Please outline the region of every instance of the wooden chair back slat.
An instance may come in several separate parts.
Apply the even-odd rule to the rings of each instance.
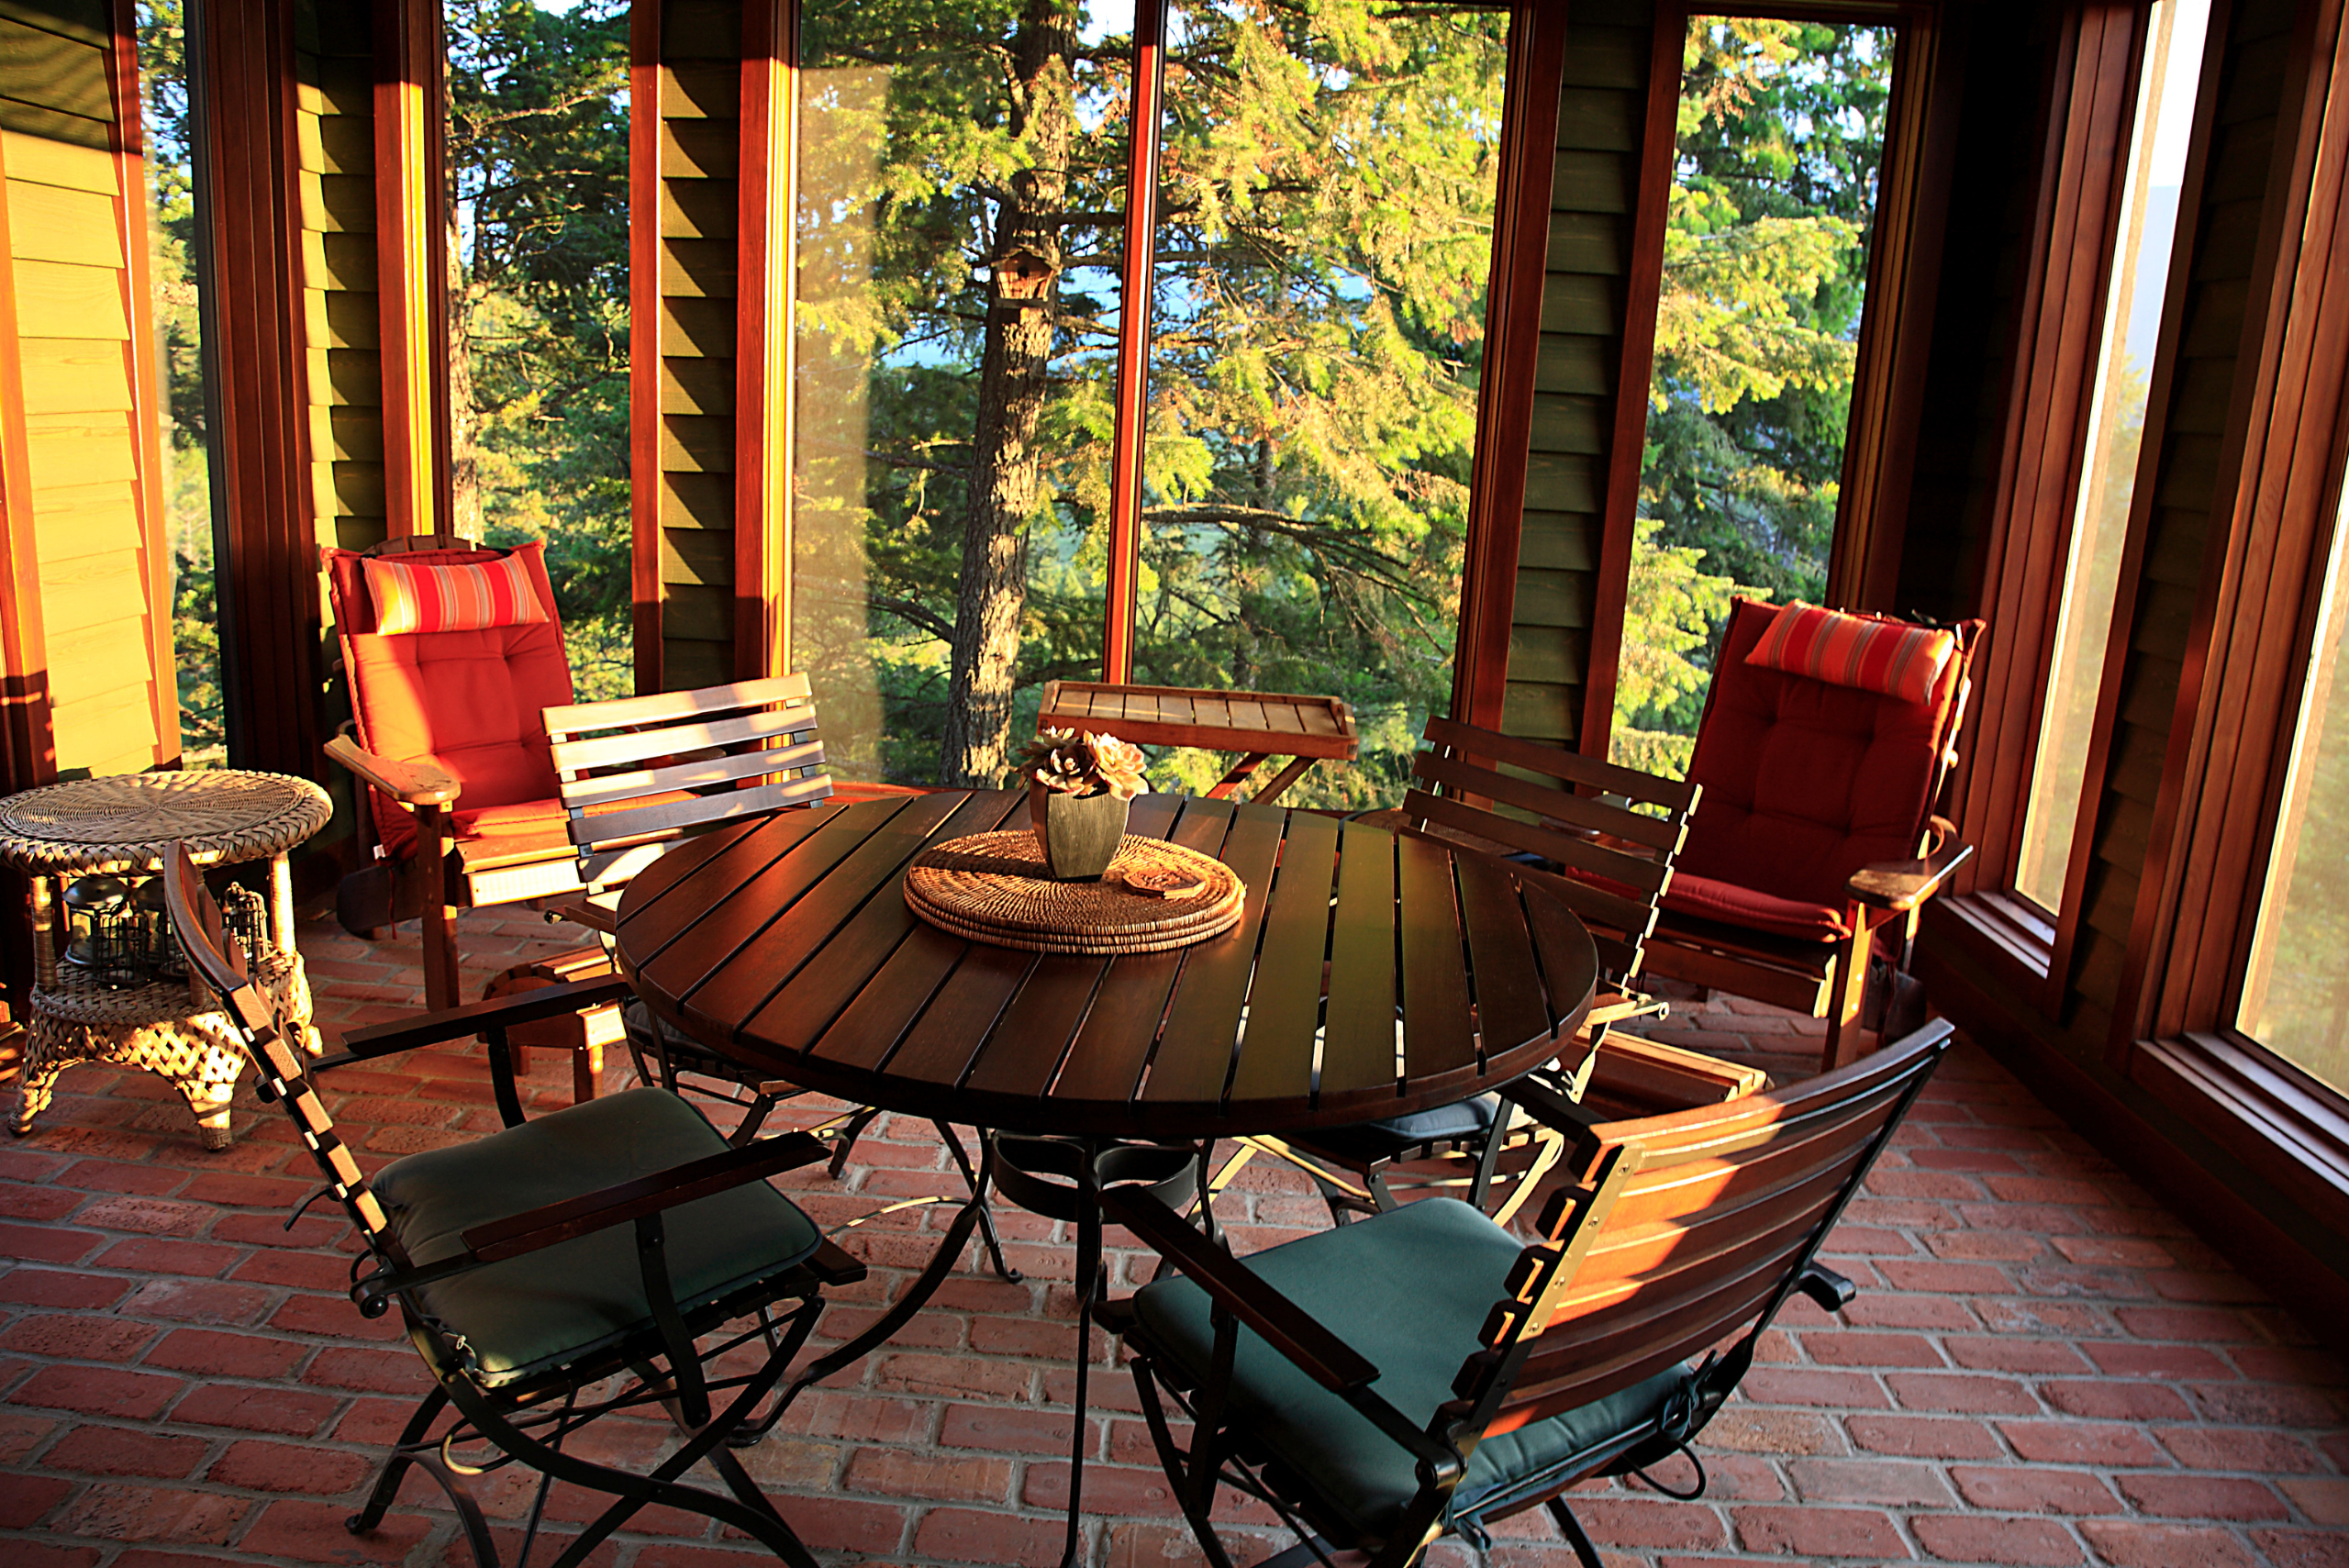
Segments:
[[[1439,787],[1455,804],[1461,795],[1480,795],[1589,828],[1590,832],[1630,840],[1634,832],[1648,838],[1647,826],[1662,822],[1619,806],[1564,794],[1552,788],[1476,765],[1462,758],[1424,751],[1414,757],[1414,775]],[[1549,858],[1645,894],[1657,891],[1668,881],[1669,864],[1654,851],[1677,848],[1677,834],[1670,834],[1668,843],[1612,849],[1604,839],[1557,830],[1543,824],[1543,841],[1556,847]],[[1406,796],[1406,815],[1417,815],[1410,795]]]
[[[1414,788],[1407,792],[1401,810],[1408,830],[1459,840],[1503,855],[1536,857],[1544,864],[1524,867],[1521,873],[1555,895],[1591,930],[1604,973],[1620,985],[1635,978],[1701,790],[1682,781],[1658,778],[1562,750],[1443,718],[1432,718],[1423,733],[1427,745],[1413,759]]]
[[[581,879],[592,901],[624,884],[673,844],[727,823],[777,810],[818,804],[833,793],[806,675],[795,673],[696,690],[547,709],[544,715],[572,840],[578,852]]]
[[[1664,778],[1550,746],[1445,718],[1430,718],[1423,736],[1432,745],[1447,748],[1641,802],[1656,804],[1669,813],[1685,813],[1694,808],[1698,787],[1686,781]]]
[[[769,705],[807,703],[813,692],[809,678],[800,671],[708,687],[545,708],[543,717],[551,736],[562,738],[603,728],[666,726],[672,721]]]
[[[1581,1171],[1549,1203],[1541,1226],[1553,1247],[1570,1241],[1580,1247],[1579,1265],[1545,1292],[1516,1340],[1525,1360],[1497,1404],[1493,1429],[1504,1430],[1605,1396],[1736,1336],[1745,1354],[1853,1194],[1947,1044],[1949,1028],[1938,1023],[1858,1063],[1781,1091],[1656,1118],[1601,1124],[1594,1129]],[[1622,1166],[1628,1154],[1631,1174],[1615,1184],[1602,1210],[1591,1206],[1592,1172]]]
[[[809,740],[771,750],[689,756],[687,760],[583,781],[570,798],[570,804],[588,810],[592,820],[598,807],[644,797],[737,783],[790,769],[819,769],[827,760],[821,741]]]
[[[559,771],[582,773],[706,750],[727,748],[750,740],[774,741],[788,736],[813,735],[818,720],[812,703],[791,707],[762,710],[721,721],[688,719],[678,724],[578,740],[553,740],[550,751]]]
[[[1404,812],[1417,823],[1453,829],[1571,865],[1605,854],[1574,837],[1477,809],[1451,799],[1412,790],[1405,795]],[[1552,884],[1561,898],[1586,920],[1594,919],[1617,929],[1644,931],[1652,918],[1653,902],[1612,892],[1597,884],[1565,877]]]

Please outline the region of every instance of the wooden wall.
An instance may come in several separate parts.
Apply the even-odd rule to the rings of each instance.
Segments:
[[[1502,727],[1508,733],[1569,746],[1581,739],[1609,514],[1619,510],[1628,528],[1630,506],[1610,506],[1610,467],[1629,432],[1631,483],[1635,485],[1644,419],[1646,344],[1633,341],[1637,385],[1625,385],[1624,366],[1643,133],[1648,119],[1653,0],[1579,0],[1568,11],[1551,206],[1549,258],[1541,306],[1541,342]]]
[[[13,592],[38,597],[37,626],[13,640],[9,677],[46,688],[46,736],[35,733],[9,769],[11,788],[67,773],[132,772],[175,761],[180,750],[171,640],[171,566],[161,504],[163,484],[147,265],[147,207],[134,54],[117,45],[117,8],[106,0],[11,0],[0,6],[0,175],[6,175],[5,242],[0,242],[0,334],[12,340],[11,389],[0,401],[0,452]]]
[[[632,372],[637,562],[637,681],[640,691],[692,688],[735,676],[736,277],[743,21],[739,0],[638,0],[634,102],[658,105],[658,118],[633,128]]]
[[[308,436],[307,489],[317,543],[359,550],[381,541],[387,532],[384,459],[384,384],[377,290],[373,7],[367,0],[302,0],[295,11],[295,122],[305,386]]]

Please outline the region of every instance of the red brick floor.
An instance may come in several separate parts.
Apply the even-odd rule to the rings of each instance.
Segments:
[[[2120,1568],[2349,1565],[2349,1446],[2343,1369],[2305,1330],[1969,1046],[1955,1051],[1828,1249],[1863,1292],[1840,1323],[1798,1301],[1703,1446],[1714,1489],[1699,1503],[1668,1501],[1634,1485],[1591,1487],[1577,1505],[1613,1563],[1659,1568],[1796,1561],[2115,1565]],[[94,1066],[72,1072],[36,1136],[0,1148],[0,1564],[7,1568],[177,1568],[199,1562],[435,1564],[462,1559],[451,1516],[418,1476],[380,1535],[358,1540],[340,1529],[423,1374],[390,1324],[363,1322],[344,1296],[340,1219],[318,1212],[284,1229],[285,1211],[314,1182],[274,1109],[240,1103],[235,1147],[207,1155],[161,1084]],[[1004,1218],[1025,1284],[960,1273],[890,1349],[807,1399],[749,1462],[828,1561],[1045,1564],[1057,1554],[1072,1377],[1070,1254],[1045,1223],[1014,1213]],[[1129,1382],[1100,1344],[1086,1494],[1094,1563],[1148,1568],[1196,1559],[1150,1457]],[[331,1091],[349,1141],[376,1162],[495,1126],[478,1062],[454,1051],[339,1077]],[[863,1218],[900,1198],[957,1190],[927,1126],[885,1121],[841,1183],[800,1173],[794,1195],[828,1226]],[[415,1006],[411,947],[372,949],[318,924],[303,934],[329,1027],[395,1015]],[[1676,1018],[1662,1035],[1798,1075],[1817,1048],[1807,1020],[1728,1002]],[[899,1288],[945,1211],[914,1208],[844,1233],[875,1270],[827,1319],[847,1333]],[[619,1568],[694,1568],[752,1560],[693,1518],[646,1516],[597,1556]],[[1252,1172],[1225,1203],[1243,1249],[1319,1227],[1319,1206],[1279,1172]],[[469,952],[493,969],[562,940],[527,915],[469,920]],[[1563,1568],[1573,1560],[1538,1514],[1509,1522],[1487,1560],[1497,1568]],[[567,1064],[542,1053],[530,1078],[540,1106],[567,1102]],[[636,1422],[604,1436],[614,1451],[657,1451],[662,1429]],[[527,1498],[510,1484],[487,1489],[492,1514],[511,1527]],[[582,1496],[556,1493],[558,1526],[584,1518]],[[1447,1542],[1432,1560],[1455,1568],[1474,1554]],[[1148,1265],[1119,1253],[1119,1289]]]

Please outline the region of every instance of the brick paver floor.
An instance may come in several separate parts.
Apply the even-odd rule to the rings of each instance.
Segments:
[[[1796,1561],[2306,1568],[2349,1564],[2349,1443],[2340,1362],[1972,1047],[1954,1054],[1828,1249],[1863,1292],[1840,1322],[1798,1301],[1702,1446],[1713,1487],[1702,1502],[1671,1502],[1634,1484],[1587,1487],[1576,1504],[1613,1563],[1659,1568]],[[235,1147],[209,1155],[162,1084],[93,1066],[70,1073],[37,1135],[0,1148],[0,1560],[6,1568],[182,1568],[197,1562],[435,1564],[463,1560],[451,1516],[418,1475],[380,1534],[358,1540],[341,1529],[424,1375],[391,1322],[365,1323],[344,1296],[343,1222],[328,1210],[284,1223],[315,1180],[274,1109],[240,1102]],[[890,1348],[807,1399],[748,1462],[829,1562],[1046,1564],[1057,1554],[1072,1383],[1070,1254],[1049,1225],[1015,1212],[1003,1217],[1021,1284],[965,1267]],[[1194,1561],[1108,1345],[1098,1342],[1086,1497],[1094,1563],[1144,1568]],[[373,1161],[470,1137],[496,1124],[478,1060],[452,1051],[339,1077],[329,1087],[348,1141]],[[836,1227],[957,1185],[928,1126],[885,1120],[838,1184],[801,1172],[789,1185],[818,1220]],[[373,949],[315,923],[302,936],[330,1028],[395,1015],[416,1005],[413,944]],[[1735,1002],[1682,1009],[1664,1036],[1799,1075],[1818,1047],[1809,1021]],[[852,1332],[900,1286],[946,1211],[914,1207],[842,1233],[874,1270],[827,1318],[834,1332]],[[650,1513],[597,1555],[618,1568],[707,1568],[754,1559],[696,1519]],[[1260,1169],[1225,1200],[1237,1244],[1252,1249],[1326,1222],[1299,1181]],[[562,940],[526,913],[469,917],[468,954],[490,969]],[[1573,1560],[1538,1513],[1508,1522],[1487,1559],[1497,1568],[1565,1568]],[[485,1490],[510,1556],[528,1492],[505,1475]],[[657,1452],[662,1428],[621,1421],[597,1440],[609,1452]],[[567,1102],[567,1064],[541,1052],[530,1078],[540,1108]],[[560,1529],[587,1518],[584,1497],[558,1489],[550,1512]],[[1130,1288],[1147,1260],[1119,1253],[1117,1287]],[[1446,1542],[1433,1561],[1457,1568],[1474,1554]]]

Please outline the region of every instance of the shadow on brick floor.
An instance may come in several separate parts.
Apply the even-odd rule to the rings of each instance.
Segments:
[[[2304,1330],[1975,1050],[1955,1051],[1827,1248],[1863,1293],[1839,1321],[1798,1300],[1701,1447],[1714,1484],[1701,1502],[1671,1502],[1636,1485],[1588,1487],[1576,1504],[1613,1564],[1651,1568],[1820,1561],[2111,1565],[2115,1568],[2349,1568],[2349,1442],[2342,1368]],[[363,1321],[342,1293],[348,1261],[340,1218],[284,1218],[315,1184],[276,1112],[239,1097],[235,1146],[206,1154],[172,1091],[150,1078],[92,1066],[71,1072],[36,1135],[0,1148],[0,1551],[9,1568],[168,1568],[197,1562],[440,1564],[465,1560],[451,1517],[419,1476],[379,1535],[353,1539],[341,1527],[425,1376],[393,1324]],[[807,1397],[747,1462],[828,1562],[1045,1564],[1057,1558],[1073,1389],[1072,1258],[1058,1227],[1015,1211],[1002,1218],[1018,1285],[982,1271],[974,1256],[889,1348]],[[888,1205],[961,1189],[929,1124],[891,1117],[875,1126],[840,1182],[800,1172],[784,1184],[874,1271],[828,1315],[829,1332],[852,1333],[901,1288],[949,1211]],[[1109,1346],[1097,1338],[1085,1493],[1092,1562],[1145,1568],[1195,1562]],[[497,1125],[477,1056],[454,1050],[337,1076],[334,1112],[364,1162],[469,1138]],[[409,1012],[418,997],[413,932],[376,947],[316,924],[302,934],[328,1032]],[[1657,1038],[1759,1062],[1782,1077],[1815,1071],[1819,1027],[1775,1009],[1731,999],[1679,1005]],[[693,1518],[648,1512],[596,1556],[618,1568],[706,1568],[762,1559]],[[1258,1163],[1224,1200],[1235,1243],[1249,1251],[1327,1223],[1300,1177]],[[468,980],[572,943],[526,910],[477,913],[464,922]],[[1539,1514],[1504,1522],[1487,1560],[1496,1568],[1567,1568],[1573,1560]],[[618,1420],[587,1435],[598,1453],[643,1459],[667,1444],[656,1423]],[[484,1491],[510,1557],[527,1500],[527,1477],[499,1477]],[[568,1062],[540,1052],[529,1078],[534,1110],[568,1103]],[[1265,1517],[1226,1500],[1239,1540],[1274,1547]],[[573,1529],[596,1505],[558,1487],[549,1515]],[[1119,1292],[1147,1275],[1146,1254],[1112,1249]],[[1450,1541],[1430,1561],[1459,1568],[1475,1555]]]

